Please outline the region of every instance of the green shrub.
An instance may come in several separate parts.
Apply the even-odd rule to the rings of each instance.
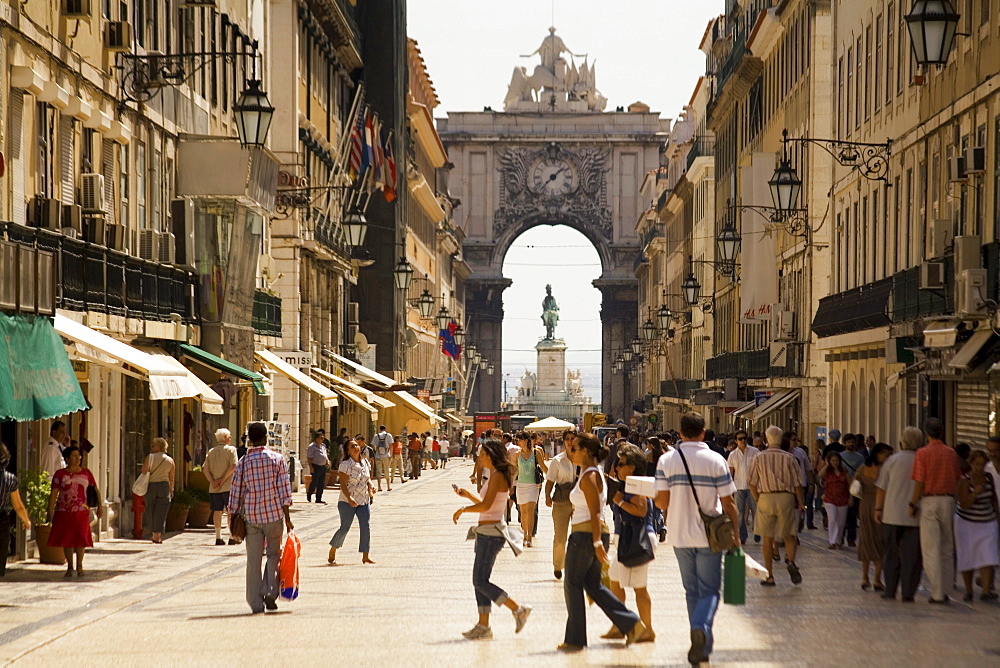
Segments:
[[[196,504],[199,500],[192,494],[191,490],[183,489],[174,494],[172,504],[183,506],[189,508]]]
[[[184,491],[190,494],[193,499],[197,502],[204,502],[206,503],[210,501],[209,491],[196,487],[187,487]]]
[[[51,492],[51,484],[47,472],[42,469],[21,469],[18,474],[20,490],[25,507],[33,525],[45,524],[47,520],[48,505]]]

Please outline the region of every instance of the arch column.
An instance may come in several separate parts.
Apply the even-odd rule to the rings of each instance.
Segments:
[[[502,322],[504,314],[502,295],[504,290],[512,284],[512,280],[501,276],[483,277],[472,276],[466,279],[466,321],[467,343],[473,343],[479,352],[494,365],[495,371],[493,375],[482,372],[476,374],[476,380],[468,410],[470,415],[478,411],[495,411],[499,409],[502,398],[501,389],[503,375],[502,356]]]
[[[636,395],[637,380],[623,373],[614,374],[611,369],[616,357],[638,334],[638,282],[636,278],[620,277],[601,277],[592,284],[602,292],[601,316],[602,331],[602,411],[613,418],[627,421],[632,415],[632,405]]]

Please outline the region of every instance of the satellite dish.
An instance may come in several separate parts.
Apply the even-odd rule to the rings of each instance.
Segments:
[[[406,338],[408,347],[413,348],[417,346],[419,342],[417,335],[413,331],[408,329],[406,333]]]
[[[359,352],[363,354],[367,352],[369,348],[369,343],[366,337],[362,332],[358,331],[354,338],[354,344],[356,348]]]
[[[270,255],[262,254],[259,262],[261,275],[266,281],[270,282],[274,281],[277,275],[277,270],[276,263]]]

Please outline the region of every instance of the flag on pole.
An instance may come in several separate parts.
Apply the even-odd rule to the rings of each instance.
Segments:
[[[349,170],[352,178],[356,179],[362,171],[362,160],[364,136],[364,127],[366,111],[366,107],[363,101],[363,90],[359,95],[361,96],[352,128],[351,133]]]
[[[384,167],[383,163],[384,159],[381,136],[382,130],[381,123],[376,117],[373,140],[374,172],[374,186],[379,190],[383,189],[384,179]]]
[[[391,132],[388,135],[384,144],[385,168],[385,186],[383,190],[386,202],[392,202],[396,196],[396,168],[392,150],[392,142],[393,136]]]
[[[456,360],[460,359],[462,348],[455,342],[454,333],[458,328],[458,324],[454,321],[450,321],[447,328],[440,330],[440,338],[442,342],[442,353]]]
[[[369,109],[366,113],[364,132],[365,143],[363,151],[362,162],[362,172],[372,167],[374,157],[372,147],[375,120],[373,112]]]

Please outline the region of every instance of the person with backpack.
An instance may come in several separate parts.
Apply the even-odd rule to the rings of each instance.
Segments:
[[[381,483],[384,476],[386,478],[387,486],[387,490],[391,492],[391,475],[389,466],[391,461],[394,438],[392,434],[387,433],[385,425],[379,426],[379,433],[373,437],[372,442],[375,452],[374,456],[375,464],[375,472],[378,485],[378,491],[382,491]]]

